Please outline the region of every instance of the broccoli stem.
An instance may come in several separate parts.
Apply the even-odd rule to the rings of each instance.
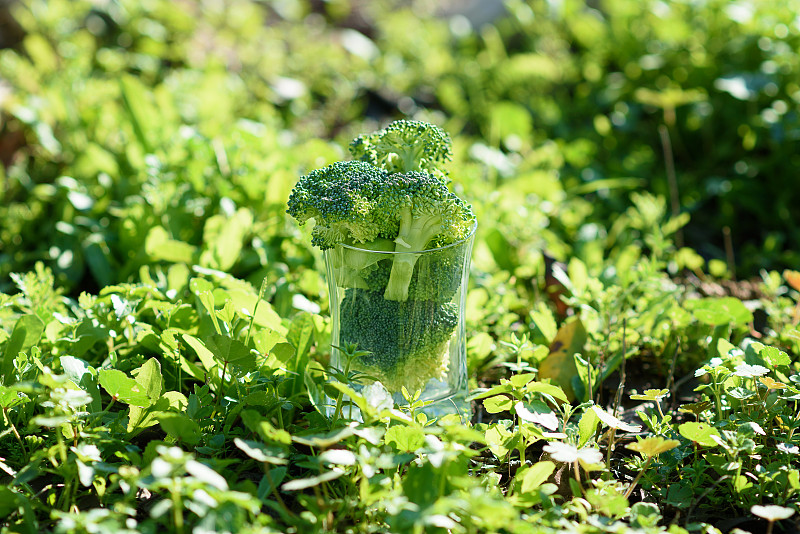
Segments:
[[[419,170],[419,165],[418,160],[422,153],[422,147],[409,147],[406,149],[401,151],[399,148],[397,153],[402,162],[402,168],[400,172],[407,172]]]
[[[412,251],[422,251],[431,240],[442,231],[442,215],[428,215],[412,216],[410,208],[405,208],[402,212],[398,236],[395,240],[395,251],[399,252]],[[390,275],[384,295],[386,300],[403,301],[408,300],[408,291],[415,265],[419,255],[414,253],[399,254],[394,257]]]

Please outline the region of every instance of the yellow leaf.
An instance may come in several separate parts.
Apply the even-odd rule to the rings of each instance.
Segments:
[[[586,341],[587,335],[585,328],[579,318],[575,317],[561,326],[551,344],[549,354],[540,364],[538,370],[540,379],[551,379],[552,383],[561,387],[571,402],[575,399],[575,393],[572,386],[572,378],[578,376],[578,372],[573,355],[581,352]]]

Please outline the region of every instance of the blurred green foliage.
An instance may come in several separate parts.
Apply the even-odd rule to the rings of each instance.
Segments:
[[[283,224],[279,205],[297,174],[339,155],[339,148],[328,147],[316,139],[340,140],[403,114],[441,123],[460,140],[457,183],[470,198],[481,199],[507,189],[517,191],[523,213],[501,210],[499,229],[564,261],[583,241],[603,239],[605,252],[614,248],[610,220],[631,205],[629,191],[644,190],[668,199],[671,215],[688,213],[692,219],[679,238],[706,258],[726,259],[724,234],[730,234],[739,275],[796,264],[798,202],[793,181],[800,132],[796,3],[660,2],[505,2],[505,12],[492,23],[474,27],[464,15],[440,12],[434,4],[274,2],[147,2],[27,2],[14,7],[14,15],[28,34],[16,49],[0,53],[0,79],[4,80],[2,132],[12,143],[4,148],[0,285],[8,288],[8,273],[44,260],[74,287],[95,288],[110,283],[111,273],[129,280],[145,262],[160,258],[141,245],[155,224],[202,256],[206,222],[216,215],[227,219],[241,207],[256,214],[241,238],[244,254],[230,266],[244,276],[258,270],[252,239],[266,225]]]

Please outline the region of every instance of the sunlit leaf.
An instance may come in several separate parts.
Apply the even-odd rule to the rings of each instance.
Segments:
[[[647,389],[641,394],[630,395],[631,400],[656,401],[665,398],[669,395],[669,389]]]
[[[555,469],[555,463],[545,460],[538,462],[518,473],[516,478],[521,478],[521,484],[520,491],[524,493],[528,493],[536,489],[546,482]]]
[[[708,447],[716,446],[719,443],[713,438],[715,437],[719,438],[720,434],[718,430],[706,423],[692,422],[687,422],[679,425],[678,429],[679,433],[684,437],[700,445]]]
[[[766,520],[772,522],[779,521],[794,516],[795,510],[791,508],[775,505],[753,505],[750,510],[753,514]]]
[[[561,388],[566,396],[570,401],[576,398],[572,383],[573,378],[579,376],[574,358],[575,354],[581,352],[586,341],[587,333],[580,319],[576,318],[564,324],[558,331],[550,346],[550,354],[538,365],[539,379],[550,379]]]
[[[622,430],[628,432],[638,432],[642,430],[641,425],[635,425],[627,423],[615,417],[602,408],[594,404],[591,409],[604,424],[612,428]]]
[[[121,371],[114,369],[101,369],[98,373],[98,379],[100,384],[113,399],[132,405],[143,407],[149,406],[156,401],[149,397],[145,388]]]
[[[626,448],[636,451],[646,457],[650,457],[655,456],[679,446],[680,442],[676,440],[666,439],[660,436],[656,436],[654,437],[648,437],[626,445]]]

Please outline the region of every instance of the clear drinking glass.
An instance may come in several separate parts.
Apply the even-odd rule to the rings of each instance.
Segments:
[[[477,225],[473,225],[470,234],[461,241],[439,248],[413,252],[395,252],[394,243],[388,240],[371,246],[379,250],[343,245],[325,251],[325,255],[332,324],[332,367],[341,370],[346,368],[361,372],[355,383],[347,384],[357,391],[377,381],[387,389],[397,403],[404,404],[403,387],[413,396],[419,389],[421,400],[431,402],[422,410],[432,416],[453,413],[469,416],[471,412],[468,401],[465,326],[465,308],[471,251]],[[343,349],[353,344],[367,353],[346,363]],[[332,401],[328,398],[325,403],[332,413]]]

